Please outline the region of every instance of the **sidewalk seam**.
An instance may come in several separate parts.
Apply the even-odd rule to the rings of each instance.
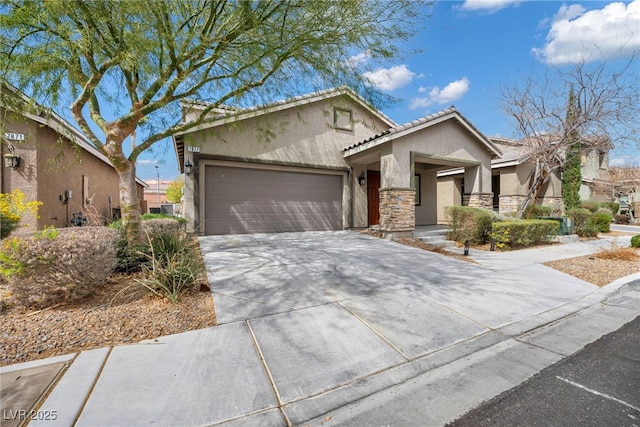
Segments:
[[[277,405],[280,412],[284,418],[286,423],[288,427],[291,427],[292,425],[288,417],[283,409],[283,403],[276,386],[275,382],[269,369],[256,337],[248,320],[243,321],[246,325],[250,334],[256,350],[269,381],[275,396]]]
[[[110,346],[109,351],[103,361],[90,389],[86,396],[82,405],[80,409],[74,418],[72,426],[76,426],[78,421],[86,406],[95,388],[110,357],[115,346]],[[79,352],[78,356],[81,354]]]
[[[345,310],[363,324],[370,330],[390,346],[409,362],[413,359],[404,353],[404,352],[391,342],[371,325],[370,324],[348,308],[343,305],[340,301],[336,301],[336,304]]]

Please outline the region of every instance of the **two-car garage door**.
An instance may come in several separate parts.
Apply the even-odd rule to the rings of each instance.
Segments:
[[[204,214],[205,234],[225,234],[300,231],[333,230],[342,229],[342,175],[228,167],[224,166],[206,165],[205,170],[205,210]]]

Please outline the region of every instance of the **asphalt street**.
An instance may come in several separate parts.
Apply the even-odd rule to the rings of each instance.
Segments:
[[[640,427],[640,316],[619,329],[603,337],[571,356],[545,369],[527,381],[495,398],[448,425],[452,427],[479,426],[621,426]]]

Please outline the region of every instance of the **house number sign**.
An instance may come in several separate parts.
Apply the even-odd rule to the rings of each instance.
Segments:
[[[5,132],[4,135],[5,139],[15,141],[23,141],[25,140],[25,136],[24,134],[14,133]]]

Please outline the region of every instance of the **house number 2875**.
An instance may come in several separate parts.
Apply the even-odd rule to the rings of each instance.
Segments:
[[[23,134],[16,133],[12,133],[5,132],[4,136],[6,138],[4,139],[15,141],[24,141],[25,139],[25,135]]]

